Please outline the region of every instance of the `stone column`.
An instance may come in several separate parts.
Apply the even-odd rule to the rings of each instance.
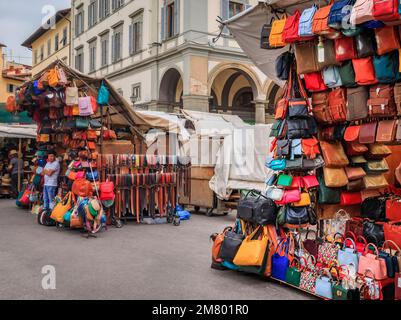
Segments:
[[[268,102],[267,101],[257,100],[252,102],[255,104],[255,120],[256,124],[265,124],[266,122],[266,107],[268,104]]]
[[[196,111],[209,112],[209,98],[208,96],[200,95],[185,95],[187,96],[183,96],[183,105],[184,109]]]

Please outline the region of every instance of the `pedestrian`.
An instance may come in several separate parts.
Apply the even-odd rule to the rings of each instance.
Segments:
[[[15,150],[11,150],[9,153],[9,157],[10,161],[9,163],[8,170],[11,175],[11,194],[12,198],[16,199],[18,195],[18,179],[19,177],[21,182],[21,177],[23,174],[23,161],[22,159],[18,159],[18,152]],[[20,175],[20,177],[18,173],[18,168],[19,166]]]
[[[53,201],[55,197],[58,186],[58,179],[60,172],[60,166],[59,162],[56,158],[56,154],[53,152],[49,152],[48,155],[47,163],[42,173],[44,177],[44,210],[53,210],[54,206],[54,202]]]

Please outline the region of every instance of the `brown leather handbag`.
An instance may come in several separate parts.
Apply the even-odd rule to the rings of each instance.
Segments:
[[[394,90],[394,98],[396,106],[397,111],[397,115],[400,116],[401,116],[401,83],[396,83],[393,90]]]
[[[359,180],[366,176],[366,173],[362,168],[358,167],[346,167],[345,170],[348,180],[352,181],[357,180]]]
[[[392,85],[386,85],[381,84],[370,87],[370,99],[368,100],[368,104],[369,116],[374,117],[385,117],[394,116],[396,113],[396,108],[394,98],[394,91]]]
[[[360,180],[350,181],[349,180],[349,184],[348,182],[346,189],[351,192],[356,192],[360,191],[364,188],[363,179],[358,179]]]
[[[376,142],[381,143],[390,143],[394,141],[395,139],[396,130],[397,124],[397,120],[383,120],[378,123],[378,125],[376,137]]]
[[[364,186],[365,190],[379,189],[387,187],[389,185],[385,177],[381,174],[382,175],[367,175],[363,178]]]
[[[338,88],[331,91],[328,96],[328,104],[331,116],[333,120],[333,122],[342,122],[346,121],[347,112],[346,105],[346,98],[345,89],[341,88]]]
[[[368,151],[368,147],[364,144],[362,144],[357,141],[352,141],[354,142],[347,142],[346,145],[346,152],[348,156],[352,157],[359,156],[364,154]]]
[[[359,142],[363,144],[370,144],[375,143],[376,136],[377,122],[373,122],[369,123],[366,123],[361,125],[359,138]]]
[[[320,70],[322,70],[327,67],[340,64],[339,63],[336,59],[335,46],[335,45],[334,41],[329,39],[323,39],[322,42],[323,42],[324,54],[323,60],[322,62],[318,60],[318,65]],[[318,46],[315,46],[316,50],[318,50]]]
[[[378,55],[383,55],[392,51],[397,50],[401,48],[399,35],[397,31],[397,28],[392,26],[388,26],[388,27],[379,28],[375,29],[375,36],[377,44],[377,51]]]
[[[397,143],[401,143],[401,121],[398,120],[397,122],[396,135],[395,139]]]
[[[324,179],[326,187],[333,188],[340,188],[345,187],[348,183],[349,182],[345,172],[344,168],[332,168],[324,167],[323,169]]]
[[[368,147],[368,152],[366,155],[366,156],[368,159],[377,160],[375,159],[380,160],[387,157],[391,155],[392,153],[391,149],[387,146],[386,145],[375,143],[377,144],[370,144]]]
[[[329,93],[330,92],[327,91],[323,92],[317,92],[312,94],[312,111],[316,121],[322,124],[329,124],[333,122],[328,106],[328,97]]]
[[[367,88],[362,86],[355,88],[348,88],[347,91],[347,121],[353,121],[365,119],[368,115],[368,111],[367,102],[369,98],[369,92]]]
[[[295,54],[297,65],[297,73],[300,74],[311,73],[320,71],[319,68],[316,49],[316,41],[307,41],[309,42],[296,43],[294,47]]]
[[[348,166],[349,162],[342,145],[340,141],[338,141],[334,143],[330,143],[325,141],[321,141],[320,144],[326,167],[336,168]]]

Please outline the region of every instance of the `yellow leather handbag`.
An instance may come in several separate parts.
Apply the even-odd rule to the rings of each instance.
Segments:
[[[308,192],[304,192],[302,193],[301,194],[301,200],[295,203],[292,203],[291,206],[296,207],[303,207],[308,206],[312,203],[311,202],[310,196]]]
[[[269,42],[271,47],[277,48],[278,47],[282,47],[286,46],[286,44],[283,40],[282,36],[285,25],[287,19],[287,15],[283,15],[282,19],[276,20],[273,22],[271,32],[269,38]]]
[[[348,183],[349,182],[345,171],[344,168],[330,168],[324,167],[323,169],[324,175],[325,185],[330,188],[338,188],[345,187]]]
[[[55,221],[61,223],[63,223],[64,219],[64,215],[73,207],[73,195],[70,191],[62,201],[57,204],[54,208],[52,212],[50,217]]]
[[[259,226],[258,228],[244,239],[233,261],[234,264],[238,266],[261,266],[267,249],[268,240],[268,231],[266,225],[265,227]]]
[[[80,114],[79,107],[78,105],[74,105],[72,108],[72,115],[75,116],[79,116]]]
[[[364,186],[366,190],[371,190],[384,188],[388,186],[388,183],[384,175],[382,174],[380,175],[368,175],[363,178]]]

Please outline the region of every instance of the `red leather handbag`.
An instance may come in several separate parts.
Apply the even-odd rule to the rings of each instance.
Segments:
[[[298,33],[299,28],[300,16],[300,11],[296,10],[294,14],[286,19],[284,29],[282,34],[282,38],[283,42],[288,43],[294,43],[297,41],[301,40]]]
[[[360,85],[370,85],[375,84],[378,82],[375,76],[375,74],[372,57],[366,57],[368,58],[354,59],[352,61],[355,73],[355,81]]]
[[[115,199],[114,184],[113,182],[105,181],[107,182],[102,182],[100,185],[100,200],[103,201],[108,201],[113,200]]]
[[[385,223],[384,226],[384,234],[385,240],[390,240],[397,244],[397,245],[401,247],[401,225],[397,225],[396,222],[392,222],[388,223]]]
[[[357,52],[354,37],[341,37],[343,38],[336,39],[335,42],[336,59],[338,62],[342,62],[348,60],[356,59],[357,57]]]
[[[307,175],[309,176],[304,176],[302,177],[303,181],[303,183],[306,189],[308,189],[308,190],[319,186],[319,183],[317,179],[316,175]]]
[[[400,40],[399,35],[397,31],[398,29],[395,27],[389,26],[387,27],[386,27],[375,29],[375,36],[377,44],[377,51],[378,55],[383,55],[392,51],[400,49]]]
[[[328,100],[329,110],[332,118],[334,122],[342,122],[346,121],[347,110],[346,109],[346,98],[345,90],[342,88],[338,88],[333,90],[329,93]]]
[[[321,72],[316,72],[312,73],[304,74],[305,86],[308,91],[313,92],[318,92],[327,90],[328,88],[325,84],[323,79],[322,76]]]
[[[295,189],[293,190],[286,190],[281,201],[276,201],[274,202],[278,205],[285,205],[298,202],[301,200],[301,192],[299,189]]]
[[[319,142],[315,137],[307,139],[302,139],[302,150],[307,159],[314,159],[319,155],[321,154],[319,147]]]
[[[401,199],[388,199],[386,202],[386,218],[391,221],[401,221]]]
[[[298,176],[294,176],[290,187],[287,189],[302,189],[304,187],[302,178]]]
[[[362,197],[360,192],[342,192],[340,198],[340,204],[345,206],[349,206],[361,204],[362,202]]]
[[[344,134],[344,140],[348,142],[353,142],[358,140],[360,131],[360,126],[348,126]]]
[[[399,0],[381,0],[379,1],[373,1],[373,15],[375,19],[375,20],[386,21],[391,21],[398,20],[400,17],[398,12]]]

